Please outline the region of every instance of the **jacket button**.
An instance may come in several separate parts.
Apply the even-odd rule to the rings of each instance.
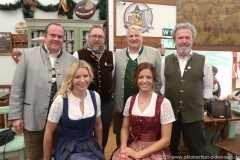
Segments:
[[[180,90],[180,92],[185,92],[182,90]]]
[[[49,83],[52,83],[52,81],[49,81]]]
[[[46,107],[45,110],[48,110],[48,107]]]
[[[185,101],[180,101],[178,102],[183,103]]]
[[[49,71],[52,71],[51,67],[50,69],[49,67]]]
[[[50,94],[47,94],[48,97],[50,97]]]
[[[181,79],[181,82],[185,82],[185,80]]]

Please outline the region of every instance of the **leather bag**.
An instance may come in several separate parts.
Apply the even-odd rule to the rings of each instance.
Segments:
[[[207,110],[207,115],[214,118],[232,118],[231,107],[231,105],[229,101],[228,100],[216,99],[209,99],[205,105],[205,109]]]
[[[2,146],[11,141],[14,139],[14,134],[11,128],[8,128],[2,131],[0,131],[0,146]]]
[[[0,146],[3,146],[4,145],[3,155],[3,159],[5,160],[5,152],[6,144],[14,139],[14,134],[11,128],[7,128],[7,129],[0,131]]]
[[[223,128],[220,133],[216,141],[222,136],[224,130],[228,123],[228,118],[232,118],[231,107],[231,105],[229,101],[228,100],[216,99],[209,99],[204,106],[205,110],[207,110],[207,115],[212,119],[215,126],[216,126],[216,130],[214,135],[211,140],[211,144],[213,144],[213,142],[218,130],[218,126],[214,118],[225,118],[226,120],[226,121]]]

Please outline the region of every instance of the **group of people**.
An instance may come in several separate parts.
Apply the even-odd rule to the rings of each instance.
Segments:
[[[55,160],[81,160],[93,160],[104,159],[104,149],[107,143],[109,130],[114,109],[114,119],[113,130],[116,135],[117,147],[111,158],[115,160],[122,159],[153,159],[157,160],[174,159],[178,154],[178,147],[181,134],[185,137],[190,155],[199,156],[204,155],[204,138],[203,131],[204,101],[213,97],[212,91],[213,85],[212,66],[206,57],[192,51],[192,45],[196,36],[196,29],[191,23],[181,23],[176,25],[173,31],[173,38],[176,48],[176,52],[162,59],[158,49],[142,45],[143,38],[140,26],[130,26],[127,30],[127,39],[128,47],[114,53],[108,50],[104,44],[106,36],[104,30],[101,26],[93,26],[90,31],[86,45],[72,55],[62,50],[65,30],[62,26],[56,23],[50,23],[45,30],[44,37],[45,43],[41,46],[24,50],[15,72],[11,88],[9,119],[15,129],[24,133],[24,139],[26,147],[26,155],[29,160],[50,160],[53,155]]]

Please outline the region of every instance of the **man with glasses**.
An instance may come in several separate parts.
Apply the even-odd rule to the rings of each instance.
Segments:
[[[114,103],[115,115],[113,131],[116,135],[117,145],[120,145],[120,131],[122,126],[123,116],[124,107],[127,99],[131,96],[138,93],[138,89],[134,82],[134,70],[140,63],[147,62],[151,64],[155,67],[156,71],[156,80],[154,90],[156,93],[160,93],[161,83],[161,73],[160,75],[161,67],[161,58],[160,54],[158,50],[154,48],[142,45],[143,38],[142,36],[141,27],[132,25],[128,28],[127,33],[127,39],[128,47],[120,50],[115,53],[116,62],[115,67],[115,72],[114,81],[115,79]]]
[[[109,132],[110,126],[112,119],[113,106],[112,103],[112,88],[113,84],[114,64],[114,56],[112,52],[107,49],[106,48],[104,41],[105,43],[105,35],[104,28],[100,26],[96,25],[95,24],[90,30],[88,38],[84,48],[81,49],[75,52],[73,55],[74,56],[80,60],[84,60],[88,62],[91,66],[94,72],[94,76],[93,80],[89,86],[89,89],[93,90],[99,93],[101,100],[101,116],[103,131],[103,137],[102,141],[103,151],[107,143]]]

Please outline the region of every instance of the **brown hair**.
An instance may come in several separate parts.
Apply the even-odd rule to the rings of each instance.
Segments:
[[[157,48],[162,48],[163,44],[156,44],[155,43],[154,48],[159,49]]]
[[[64,29],[64,33],[65,35],[65,31],[64,27],[60,24],[56,23],[52,22],[54,23],[49,23],[45,28],[44,34],[47,35],[49,26],[53,25],[62,27],[63,31]]]
[[[98,28],[103,30],[104,36],[106,35],[105,30],[102,26],[98,25],[92,25],[94,26],[90,29],[89,34],[91,34],[91,31],[96,28]]]
[[[214,66],[212,66],[212,72],[214,72],[214,77],[218,72],[218,68]]]
[[[156,73],[155,69],[152,64],[146,62],[142,62],[144,63],[141,63],[135,68],[134,73],[134,84],[135,82],[136,86],[138,86],[137,84],[139,75],[141,71],[145,69],[149,69],[151,71],[153,80],[155,83],[156,77]]]

